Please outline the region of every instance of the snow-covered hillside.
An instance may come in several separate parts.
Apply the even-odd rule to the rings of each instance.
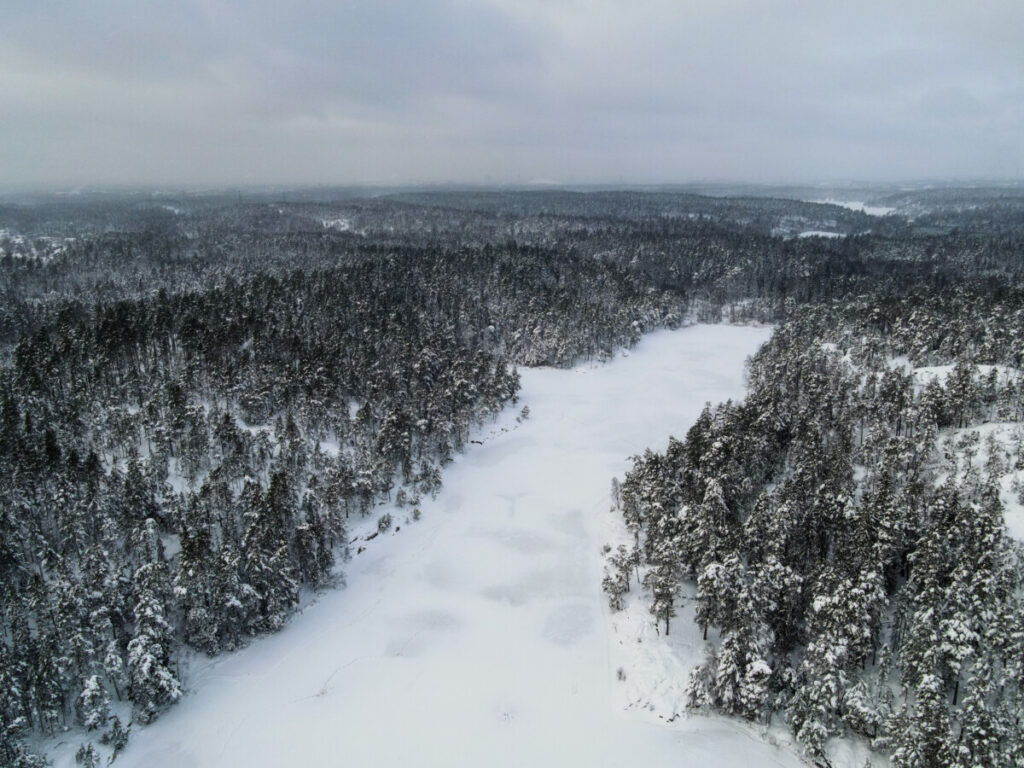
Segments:
[[[636,708],[636,683],[657,677],[658,665],[682,666],[654,632],[640,633],[647,646],[635,655],[623,646],[637,635],[614,631],[601,589],[602,547],[616,521],[609,511],[609,480],[627,469],[629,456],[649,446],[661,450],[670,432],[682,436],[706,402],[743,396],[743,362],[768,336],[768,329],[700,326],[648,335],[637,348],[602,367],[523,370],[522,402],[477,436],[481,441],[446,470],[444,490],[415,523],[396,510],[396,528],[370,542],[345,566],[348,588],[324,593],[280,634],[257,641],[243,651],[195,665],[184,679],[191,692],[149,728],[137,728],[116,765],[185,768],[192,766],[608,766],[798,766],[795,755],[764,743],[754,732],[731,720],[684,717],[665,724],[658,710]],[[699,641],[696,629],[679,620],[672,631],[677,649]],[[72,766],[73,745],[68,744],[56,764]],[[525,402],[531,416],[520,423],[516,414]],[[644,660],[634,671],[630,659]]]

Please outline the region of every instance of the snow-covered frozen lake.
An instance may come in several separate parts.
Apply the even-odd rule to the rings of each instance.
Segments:
[[[767,328],[698,326],[648,335],[637,348],[606,365],[568,370],[522,369],[522,401],[475,436],[482,440],[445,471],[443,493],[423,507],[423,520],[410,524],[396,517],[402,531],[377,538],[345,566],[349,587],[325,593],[278,634],[211,663],[185,681],[192,691],[151,727],[135,729],[129,748],[116,760],[119,768],[302,766],[675,766],[799,766],[795,755],[762,742],[749,727],[725,720],[687,717],[666,725],[648,711],[624,710],[616,672],[622,657],[600,586],[604,544],[615,521],[609,510],[609,480],[629,468],[628,457],[648,447],[663,449],[671,432],[681,437],[707,401],[743,397],[744,360],[770,335]],[[519,425],[514,418],[524,403],[530,406],[531,418]]]
[[[828,198],[823,200],[812,200],[807,202],[837,205],[843,207],[856,211],[860,211],[872,216],[882,217],[890,214],[896,211],[894,207],[878,206],[872,206],[859,201],[847,201]]]

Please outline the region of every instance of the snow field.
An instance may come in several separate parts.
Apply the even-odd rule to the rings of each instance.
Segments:
[[[622,540],[621,518],[610,512],[609,482],[629,469],[629,455],[664,448],[670,433],[682,437],[706,403],[743,396],[743,362],[771,333],[767,328],[699,326],[651,334],[635,349],[600,367],[522,370],[522,400],[474,437],[483,440],[445,469],[443,492],[423,505],[423,520],[409,523],[406,510],[390,509],[400,529],[378,537],[343,567],[348,587],[323,593],[280,633],[257,641],[240,652],[194,664],[184,677],[189,694],[151,726],[136,729],[117,766],[156,768],[292,766],[715,766],[719,768],[802,765],[793,752],[768,745],[751,728],[728,720],[681,715],[681,691],[703,645],[685,600],[667,641],[656,632],[634,587],[629,609],[611,615],[600,587],[604,559],[601,546]],[[61,753],[57,764],[73,765],[72,751]],[[515,418],[524,404],[531,408],[528,421]]]
[[[819,230],[809,230],[800,232],[797,236],[798,238],[802,239],[810,237],[819,237],[829,239],[835,239],[845,237],[843,233]]]
[[[818,203],[835,205],[847,208],[856,211],[860,211],[872,216],[885,216],[895,212],[897,210],[892,207],[868,205],[860,201],[845,201],[834,199],[826,199],[822,200],[809,201]]]

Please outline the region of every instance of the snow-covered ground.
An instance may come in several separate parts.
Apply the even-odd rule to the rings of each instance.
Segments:
[[[833,239],[846,236],[842,233],[820,230],[808,230],[800,232],[797,236],[798,238],[819,237]]]
[[[825,199],[823,200],[813,200],[807,202],[836,205],[856,211],[860,211],[873,216],[884,216],[895,212],[897,210],[892,207],[868,205],[860,201],[846,201],[834,199]]]
[[[937,482],[943,481],[954,471],[962,484],[968,482],[968,473],[973,471],[979,480],[991,472],[995,474],[1004,511],[1004,519],[1010,536],[1020,541],[1024,540],[1024,470],[1017,467],[1015,463],[1024,435],[1024,426],[1015,422],[987,422],[966,428],[947,430],[939,436],[938,445],[940,454],[944,459],[939,471]],[[995,465],[991,462],[995,452]]]
[[[965,457],[974,455],[973,466],[979,470],[996,471],[1008,533],[1017,540],[1024,541],[1024,470],[1015,464],[1020,445],[1024,439],[1024,426],[1017,422],[1004,422],[992,421],[960,429],[946,429],[938,438],[938,448],[947,465],[938,472],[939,483],[944,481],[954,466],[962,483],[973,464]],[[890,360],[890,366],[904,370],[912,375],[915,390],[919,391],[933,379],[944,384],[954,369],[953,365],[925,366],[914,368],[905,356]],[[994,371],[1002,379],[1019,377],[1019,371],[1003,365],[989,365],[981,364],[977,367],[977,376],[984,380]],[[989,463],[993,450],[998,451],[996,464]]]
[[[322,220],[322,224],[325,229],[334,229],[341,232],[349,231],[351,228],[351,221],[345,218],[335,218],[333,219],[328,219]]]
[[[754,730],[736,722],[685,715],[667,723],[678,702],[679,687],[700,645],[698,630],[680,614],[668,646],[640,613],[609,614],[600,586],[604,545],[621,524],[610,510],[610,479],[629,468],[627,457],[649,447],[664,449],[669,434],[683,435],[706,402],[742,397],[744,360],[770,335],[767,328],[697,326],[651,334],[635,349],[600,367],[522,370],[522,401],[474,437],[481,441],[445,471],[443,492],[424,506],[421,521],[408,522],[403,511],[393,511],[400,529],[371,540],[345,567],[348,588],[326,592],[277,635],[256,641],[248,649],[193,666],[185,681],[191,692],[152,726],[136,729],[117,766],[155,768],[291,766],[713,766],[723,768],[802,765],[793,752],[766,744]],[[531,416],[520,424],[515,417],[525,403]],[[62,752],[57,764],[73,765],[69,751]]]

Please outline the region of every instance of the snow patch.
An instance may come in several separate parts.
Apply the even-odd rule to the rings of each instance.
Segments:
[[[809,202],[834,205],[865,213],[872,216],[881,217],[894,213],[896,209],[892,207],[869,205],[861,201],[845,201],[834,199],[826,199],[822,200],[814,200]]]
[[[797,237],[802,239],[812,237],[818,237],[830,239],[835,239],[845,237],[845,234],[820,230],[809,230],[798,233]]]
[[[332,229],[336,231],[343,232],[349,231],[351,228],[351,220],[344,218],[337,218],[333,219],[326,219],[322,220],[322,226],[326,229]]]

